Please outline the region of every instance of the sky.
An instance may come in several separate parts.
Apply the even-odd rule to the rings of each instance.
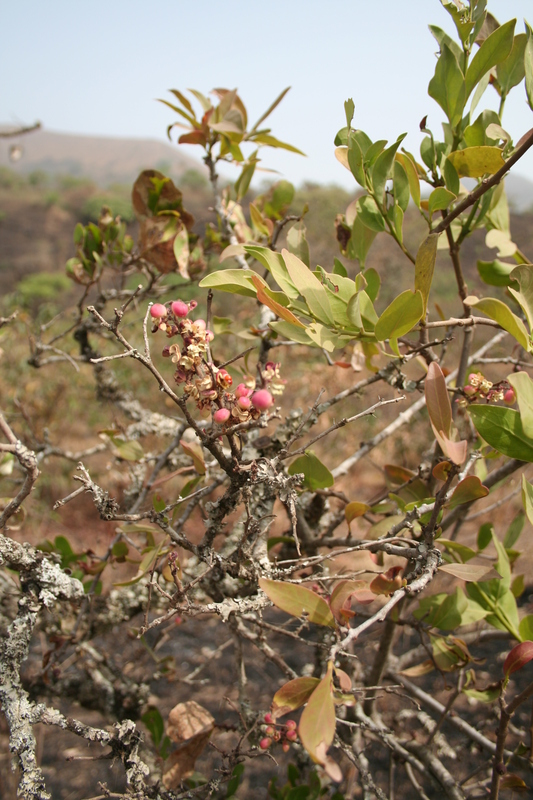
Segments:
[[[343,102],[350,97],[355,101],[354,127],[361,128],[373,139],[395,140],[403,131],[410,133],[402,145],[418,154],[420,121],[427,113],[429,125],[440,139],[443,115],[437,104],[427,96],[427,85],[433,73],[438,47],[427,26],[433,23],[454,34],[453,22],[438,0],[353,0],[344,4],[316,0],[151,0],[91,0],[88,4],[71,0],[21,0],[4,4],[0,17],[2,44],[0,51],[0,123],[30,123],[39,119],[48,130],[95,135],[166,139],[166,128],[177,116],[155,98],[172,99],[167,90],[194,88],[206,94],[214,87],[237,88],[253,122],[287,85],[293,88],[269,119],[273,135],[302,149],[308,157],[264,149],[261,166],[272,169],[297,184],[306,180],[354,188],[354,178],[335,160],[333,138],[345,122]],[[503,124],[515,141],[533,126],[533,113],[527,105],[522,85],[508,98]],[[533,0],[489,0],[488,8],[501,23],[516,16],[518,33],[524,31],[523,17],[533,23]],[[515,171],[533,181],[533,155],[531,150]],[[479,107],[497,107],[497,93],[489,87]],[[199,157],[199,148],[182,145],[184,153]]]

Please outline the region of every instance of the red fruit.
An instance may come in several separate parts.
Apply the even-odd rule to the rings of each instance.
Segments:
[[[288,730],[286,734],[286,738],[290,741],[297,741],[298,737],[296,730]]]
[[[511,405],[515,403],[516,399],[516,395],[513,389],[511,388],[504,393],[504,395],[503,399],[506,404]]]
[[[274,723],[274,719],[271,713],[267,712],[264,716],[264,721],[268,724],[270,724]]]
[[[251,394],[251,390],[246,387],[245,384],[241,383],[236,387],[235,394],[237,398],[243,397],[247,397]]]
[[[251,404],[251,400],[247,397],[242,396],[240,397],[239,397],[237,402],[240,408],[245,410],[250,408]]]
[[[171,308],[173,313],[176,317],[183,318],[187,316],[189,312],[189,307],[185,302],[181,300],[177,300],[172,303]]]
[[[273,402],[273,398],[270,392],[266,390],[259,390],[252,395],[251,401],[255,408],[260,411],[265,410],[272,406]]]
[[[270,746],[272,744],[272,740],[270,738],[266,737],[259,742],[259,747],[263,750],[267,750]]]
[[[167,309],[162,303],[156,303],[151,306],[150,311],[150,315],[155,319],[159,319],[163,318],[167,316]]]
[[[286,727],[288,731],[295,730],[297,729],[297,722],[291,719],[286,722]]]
[[[230,415],[230,411],[225,408],[220,408],[213,414],[213,418],[216,423],[221,424],[225,423],[229,419]]]

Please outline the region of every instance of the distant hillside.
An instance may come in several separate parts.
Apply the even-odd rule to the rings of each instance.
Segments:
[[[206,169],[200,162],[184,154],[183,149],[161,141],[146,139],[129,139],[75,135],[55,132],[42,129],[17,138],[0,139],[0,165],[25,173],[41,170],[51,174],[67,174],[77,177],[88,177],[101,187],[114,183],[131,183],[142,169],[157,168],[178,179],[185,171],[193,169],[203,173]],[[15,144],[23,149],[19,160],[13,164],[9,157],[10,147]],[[6,129],[10,126],[0,124],[0,129]]]

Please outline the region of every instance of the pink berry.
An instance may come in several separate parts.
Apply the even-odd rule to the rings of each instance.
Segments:
[[[505,404],[511,405],[515,403],[516,399],[516,395],[513,389],[508,389],[504,394],[503,400],[504,399]]]
[[[288,730],[286,734],[286,738],[290,741],[295,741],[298,739],[298,735],[296,731],[297,730]]]
[[[210,342],[211,341],[213,341],[215,335],[214,334],[212,330],[207,329],[206,332],[206,340]]]
[[[287,742],[283,742],[282,747],[283,752],[287,753],[290,749],[290,744]]]
[[[176,317],[183,318],[187,316],[189,312],[189,307],[185,302],[181,300],[177,300],[172,303],[171,308],[173,313]]]
[[[266,390],[259,390],[253,394],[251,399],[252,403],[256,409],[261,411],[269,408],[273,403],[273,398],[270,392]]]
[[[465,395],[470,396],[474,395],[477,391],[475,387],[470,385],[466,385],[463,389]]]
[[[297,723],[293,720],[291,719],[286,722],[286,727],[288,731],[295,730],[297,729]]]
[[[264,716],[264,719],[265,723],[270,724],[274,723],[274,719],[271,713],[267,712]]]
[[[265,730],[265,734],[270,737],[274,736],[276,731],[275,731],[274,727],[270,726],[268,726]]]
[[[151,306],[150,311],[150,315],[155,319],[159,319],[163,318],[167,316],[167,309],[162,303],[156,303]]]
[[[242,397],[239,397],[237,402],[240,408],[245,410],[250,408],[251,404],[251,402],[250,398],[241,396]]]
[[[263,750],[267,750],[270,746],[272,744],[272,740],[270,738],[266,737],[259,742],[259,747]]]
[[[206,321],[200,318],[194,321],[194,324],[196,328],[202,331],[206,330]]]
[[[221,424],[225,423],[229,419],[230,415],[230,411],[226,408],[220,408],[213,414],[213,418],[216,423]]]

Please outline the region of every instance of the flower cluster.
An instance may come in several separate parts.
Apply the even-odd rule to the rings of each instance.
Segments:
[[[465,396],[469,401],[484,400],[487,402],[497,402],[502,400],[509,405],[515,404],[516,396],[514,391],[507,381],[503,380],[497,383],[493,383],[485,377],[482,373],[471,373],[468,377],[468,384],[462,388]]]
[[[297,724],[294,720],[289,720],[283,725],[276,724],[272,714],[268,713],[263,717],[267,725],[262,727],[266,736],[259,741],[259,746],[262,750],[266,750],[271,746],[273,742],[280,742],[284,752],[288,752],[292,743],[298,741]]]
[[[163,356],[169,357],[176,366],[174,380],[179,385],[183,385],[184,395],[194,400],[199,410],[212,412],[214,423],[225,427],[257,419],[274,404],[273,395],[282,393],[285,382],[280,378],[279,364],[268,362],[260,372],[260,388],[252,377],[248,377],[231,392],[233,379],[226,369],[216,367],[207,357],[210,342],[215,338],[203,319],[191,320],[188,315],[197,305],[196,301],[185,302],[180,299],[165,305],[158,303],[151,306],[150,313],[153,323],[152,332],[163,331],[168,338],[180,336],[184,344],[174,343],[163,348]]]

